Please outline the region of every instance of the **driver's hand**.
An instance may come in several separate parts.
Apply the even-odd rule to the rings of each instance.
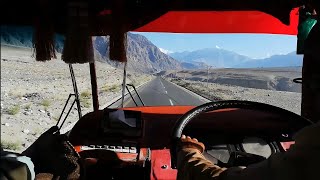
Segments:
[[[201,142],[199,142],[196,138],[192,138],[189,136],[182,135],[180,139],[179,148],[179,150],[190,149],[195,149],[199,151],[201,153],[203,153],[205,149],[205,145]]]

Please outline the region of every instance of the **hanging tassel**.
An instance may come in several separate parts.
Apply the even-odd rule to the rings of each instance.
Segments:
[[[52,18],[52,14],[50,10],[50,6],[48,2],[46,1],[42,1],[42,2],[39,6],[39,11],[40,11],[37,17],[34,29],[33,38],[33,58],[34,56],[37,61],[47,61],[53,59],[51,58],[56,58],[54,43],[54,34]]]
[[[127,60],[126,52],[127,46],[127,34],[125,33],[119,32],[115,32],[110,35],[109,47],[110,53],[110,60],[112,60],[122,62],[126,62]]]
[[[119,0],[115,1],[111,1],[113,2],[112,7],[112,31],[110,35],[109,46],[109,56],[110,60],[112,60],[122,62],[126,62],[127,60],[126,52],[127,50],[127,35],[125,27],[124,12],[124,1],[122,0]]]
[[[78,29],[78,30],[73,33],[69,32],[66,37],[66,39],[64,44],[64,48],[62,54],[62,60],[67,63],[71,64],[78,63],[85,63],[92,62],[94,61],[93,46],[91,36],[88,35],[87,31]]]
[[[68,27],[62,55],[62,60],[67,63],[71,64],[76,63],[86,63],[94,61],[94,57],[92,39],[90,35],[89,28],[89,20],[88,7],[88,3],[80,2],[73,2],[69,4],[69,12]]]

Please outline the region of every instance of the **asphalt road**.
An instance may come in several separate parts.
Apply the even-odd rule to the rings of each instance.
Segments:
[[[138,89],[138,92],[142,100],[146,106],[163,106],[188,105],[192,105],[197,106],[210,101],[174,84],[165,80],[160,77],[156,77],[156,78],[152,80]],[[136,106],[129,94],[126,94],[124,101],[124,107],[134,107]],[[113,104],[108,108],[116,108],[121,107],[121,99],[120,99]],[[139,106],[143,106],[139,99],[136,93],[132,93],[133,97],[138,105]]]

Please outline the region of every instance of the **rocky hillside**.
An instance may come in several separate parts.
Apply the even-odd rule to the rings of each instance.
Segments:
[[[160,49],[150,42],[148,39],[141,35],[129,33],[128,36],[128,69],[138,72],[150,73],[157,72],[163,70],[178,69],[182,68],[181,62],[174,59],[166,54],[161,52]],[[15,27],[1,26],[1,44],[4,44],[22,47],[32,47],[32,38],[33,28],[28,27],[19,28]],[[118,64],[110,61],[108,57],[108,37],[93,37],[95,56],[97,60],[106,62],[116,67],[120,64]],[[61,52],[63,48],[63,43],[64,37],[57,35],[56,38],[56,51]]]
[[[128,56],[128,68],[140,72],[144,72],[151,73],[163,70],[174,69],[181,69],[181,63],[171,57],[160,51],[160,49],[153,44],[145,37],[141,35],[129,33],[128,36],[128,50],[127,48]],[[96,37],[92,40],[94,41],[95,48],[100,56],[100,59],[116,66],[117,66],[117,63],[111,62],[108,57],[108,51],[109,51],[108,47],[109,37]]]

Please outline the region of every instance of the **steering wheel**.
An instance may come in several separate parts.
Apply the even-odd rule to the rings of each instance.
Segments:
[[[246,109],[264,112],[272,113],[287,118],[285,119],[295,120],[301,122],[288,127],[287,131],[296,132],[306,126],[313,124],[313,122],[301,116],[287,110],[274,106],[262,103],[256,102],[247,101],[231,100],[226,100],[228,101],[223,101],[211,102],[201,105],[192,109],[183,115],[176,123],[173,129],[172,139],[171,154],[171,162],[172,168],[176,168],[177,154],[177,145],[180,138],[184,129],[189,122],[193,120],[201,114],[211,111],[222,109],[233,108]]]

